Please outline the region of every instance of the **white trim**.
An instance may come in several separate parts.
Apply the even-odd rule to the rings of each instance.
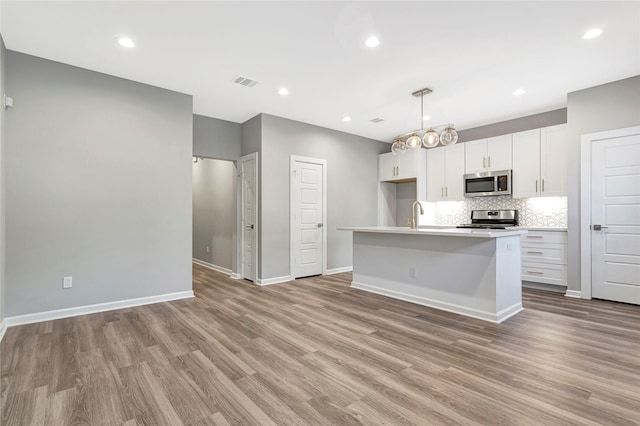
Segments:
[[[438,309],[479,319],[496,323],[500,323],[514,315],[520,312],[524,309],[521,302],[516,303],[496,313],[474,309],[458,305],[435,300],[419,296],[408,294],[358,282],[352,281],[351,287],[405,301]]]
[[[4,318],[1,322],[0,320],[0,344],[5,334],[7,327],[7,325],[5,320]]]
[[[232,271],[230,269],[226,268],[216,265],[194,258],[192,258],[192,262],[207,268],[223,273],[228,275],[232,275]]]
[[[289,248],[290,254],[290,277],[295,280],[294,235],[293,229],[294,225],[293,217],[294,213],[293,197],[294,195],[294,180],[292,176],[296,162],[304,162],[323,166],[323,192],[322,196],[323,200],[322,223],[323,224],[322,231],[323,247],[322,272],[323,276],[327,274],[327,249],[328,243],[327,228],[328,230],[327,221],[328,217],[327,210],[327,194],[328,190],[327,183],[327,177],[328,173],[327,160],[309,157],[294,155],[290,155],[290,169],[289,173],[290,183],[290,192],[289,196],[290,214],[289,218],[290,226],[290,244]]]
[[[242,279],[242,277],[240,273],[235,272],[230,274],[230,278],[235,279]]]
[[[255,283],[262,286],[275,284],[287,282],[292,281],[292,277],[290,276],[280,276],[282,277],[278,277],[263,279],[256,279]]]
[[[353,266],[349,266],[345,267],[328,269],[326,270],[325,275],[330,275],[347,272],[352,272],[353,270]]]
[[[180,292],[170,293],[160,295],[109,302],[55,310],[15,316],[5,318],[7,327],[58,319],[125,308],[176,300],[195,297],[192,290]]]
[[[591,273],[592,269],[591,236],[591,153],[593,143],[600,140],[635,135],[640,133],[640,126],[635,126],[624,128],[581,135],[580,155],[581,161],[580,186],[580,262],[581,292],[571,290],[574,293],[580,293],[582,298],[591,299],[592,289],[592,280]]]
[[[581,298],[581,291],[571,290],[566,290],[565,295],[566,297],[577,298]]]

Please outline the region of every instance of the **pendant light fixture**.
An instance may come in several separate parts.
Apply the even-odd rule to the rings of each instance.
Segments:
[[[390,150],[395,154],[403,153],[409,150],[414,150],[419,149],[422,145],[426,148],[431,148],[435,147],[440,143],[443,145],[450,145],[455,144],[458,140],[458,135],[452,124],[436,126],[431,127],[425,132],[423,123],[424,111],[424,96],[433,92],[430,88],[426,88],[413,92],[412,95],[421,98],[420,124],[420,130],[416,130],[399,136],[395,139]],[[435,129],[439,127],[446,127],[439,135]]]

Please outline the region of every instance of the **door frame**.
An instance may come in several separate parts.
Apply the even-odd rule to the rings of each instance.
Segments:
[[[254,203],[255,207],[254,220],[254,274],[253,281],[255,285],[259,282],[258,273],[259,267],[258,263],[259,241],[259,203],[259,173],[258,154],[254,152],[239,158],[239,183],[238,187],[239,193],[238,201],[239,199],[238,207],[240,220],[237,221],[238,226],[239,244],[239,250],[237,251],[238,259],[238,269],[237,278],[241,279],[245,279],[244,272],[244,247],[245,237],[244,214],[245,191],[244,190],[244,173],[245,161],[254,160],[255,168],[255,174],[254,178],[255,186],[255,198]]]
[[[322,213],[322,238],[323,242],[322,246],[322,275],[326,275],[327,267],[327,180],[327,160],[295,155],[290,155],[290,169],[289,173],[290,183],[290,191],[289,198],[290,212],[289,219],[290,225],[289,229],[290,235],[290,243],[289,247],[290,257],[290,276],[291,280],[295,280],[294,232],[294,223],[293,219],[294,213],[294,185],[295,181],[293,178],[294,169],[296,162],[302,162],[314,164],[322,166],[323,172],[322,182],[323,188],[322,200],[323,204]]]
[[[592,144],[603,139],[609,139],[629,136],[640,134],[640,125],[624,128],[581,135],[580,204],[580,259],[581,293],[580,297],[584,299],[592,299],[592,263],[591,214],[591,189],[592,157],[591,159]]]

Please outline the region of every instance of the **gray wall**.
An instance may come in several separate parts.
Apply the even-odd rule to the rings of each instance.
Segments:
[[[569,289],[578,291],[581,289],[580,276],[580,144],[581,135],[591,133],[640,125],[640,75],[634,77],[598,86],[568,94],[568,121],[567,128],[569,147],[568,182],[568,209],[569,213],[568,228],[568,273]]]
[[[290,155],[299,155],[327,160],[327,212],[328,250],[327,269],[352,266],[352,236],[350,232],[336,231],[337,226],[375,226],[377,222],[377,174],[378,154],[389,150],[389,144],[308,124],[262,114],[262,152],[261,191],[262,243],[261,278],[266,279],[290,275],[289,198],[289,181]]]
[[[227,160],[236,160],[240,157],[241,149],[241,124],[209,117],[198,115],[193,115],[193,155],[197,156]]]
[[[6,161],[6,282],[7,316],[31,313],[191,290],[191,231],[192,97],[178,93],[10,51],[7,55],[7,86],[15,101],[15,107],[7,113]],[[62,290],[63,276],[73,276],[73,289]]]
[[[212,159],[200,159],[194,164],[192,170],[193,194],[193,258],[227,269],[232,270],[233,237],[235,239],[236,215],[235,166],[231,161]],[[209,246],[209,252],[205,249]]]
[[[524,131],[566,123],[567,121],[567,109],[565,108],[523,117],[469,129],[459,131],[459,142],[465,142]]]
[[[0,105],[0,326],[5,319],[5,272],[6,268],[5,257],[5,194],[6,181],[5,176],[5,136],[6,132],[5,109],[3,105]],[[0,102],[2,102],[6,86],[6,50],[2,36],[0,33]]]

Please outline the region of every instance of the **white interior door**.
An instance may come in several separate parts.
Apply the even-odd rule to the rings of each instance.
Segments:
[[[241,170],[241,186],[242,210],[241,231],[242,235],[241,242],[242,251],[241,266],[241,274],[242,278],[252,281],[256,280],[257,256],[257,226],[258,222],[257,217],[258,212],[257,205],[258,198],[257,189],[257,155],[255,153],[240,158]]]
[[[592,147],[591,201],[592,287],[592,297],[635,304],[640,304],[640,134],[606,139],[593,142]]]
[[[326,248],[326,227],[325,218],[326,214],[325,207],[326,200],[325,187],[326,178],[325,171],[326,161],[292,156],[291,167],[291,232],[292,274],[293,278],[323,274],[325,268]]]

